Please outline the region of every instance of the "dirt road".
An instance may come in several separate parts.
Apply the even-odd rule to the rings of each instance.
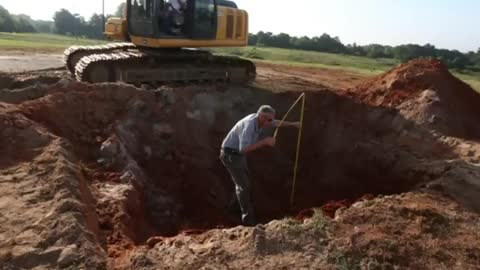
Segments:
[[[63,65],[62,60],[62,55],[36,54],[31,55],[0,55],[0,72],[16,72],[37,70],[44,69],[61,67]]]
[[[279,92],[290,90],[292,86],[299,90],[304,91],[324,89],[339,89],[344,90],[350,88],[369,77],[362,74],[353,72],[331,69],[324,69],[309,67],[286,65],[281,65],[257,62],[257,86]],[[0,55],[0,72],[17,72],[38,70],[50,68],[55,68],[63,66],[62,58],[62,54],[36,54],[30,55],[19,53],[4,55]]]
[[[321,68],[302,66],[288,65],[268,63],[256,62],[257,70],[257,84],[263,88],[270,89],[274,91],[287,91],[292,90],[292,88],[305,91],[324,89],[335,90],[344,90],[351,88],[360,83],[369,77],[363,74],[349,71],[342,70]]]

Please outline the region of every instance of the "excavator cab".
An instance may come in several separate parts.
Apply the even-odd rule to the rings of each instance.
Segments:
[[[127,15],[128,29],[131,34],[137,36],[153,38],[164,38],[203,39],[201,40],[215,39],[217,30],[217,6],[216,1],[212,0],[127,0]]]
[[[246,11],[239,9],[234,2],[226,0],[127,0],[125,18],[111,18],[107,21],[105,34],[110,40],[129,41],[139,46],[154,48],[209,47],[223,47],[244,46],[248,45],[248,15]]]

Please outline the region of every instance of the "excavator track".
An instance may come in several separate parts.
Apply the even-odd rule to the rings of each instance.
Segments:
[[[234,83],[247,83],[253,80],[256,75],[256,69],[254,64],[249,61],[235,57],[217,56],[205,51],[200,51],[183,49],[169,50],[149,50],[133,49],[128,47],[123,52],[116,49],[102,53],[87,55],[81,58],[75,66],[75,78],[79,81],[95,83],[120,81],[133,84],[152,83],[189,82],[220,81],[226,81]]]
[[[65,50],[64,54],[64,58],[63,60],[65,65],[72,75],[76,74],[75,73],[75,67],[78,62],[85,56],[95,54],[112,52],[118,50],[125,50],[132,49],[136,48],[135,44],[122,42],[123,43],[110,43],[105,45],[87,46],[72,46]]]

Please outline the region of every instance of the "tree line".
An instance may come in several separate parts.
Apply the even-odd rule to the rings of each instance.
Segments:
[[[25,15],[13,15],[9,13],[10,12],[0,5],[0,32],[38,32],[38,29],[34,27],[34,23],[32,19]]]
[[[277,47],[277,48],[294,49],[314,51],[367,57],[374,58],[392,58],[404,62],[417,58],[437,58],[441,60],[451,68],[462,69],[471,69],[476,71],[480,71],[480,48],[475,52],[463,53],[457,50],[439,49],[430,44],[423,45],[411,44],[396,46],[386,46],[378,44],[373,44],[362,46],[355,44],[343,44],[338,37],[333,37],[327,34],[310,38],[306,36],[301,37],[297,37],[282,33],[275,35],[270,32],[265,32],[261,31],[256,34],[249,34],[249,45],[254,46]]]
[[[88,20],[78,14],[73,14],[66,9],[62,9],[56,12],[53,17],[53,21],[34,20],[30,17],[26,15],[18,15],[10,14],[9,11],[0,5],[0,32],[33,33],[39,32],[44,33],[52,33],[90,38],[95,39],[105,39],[103,32],[104,23],[109,17],[116,16],[122,17],[125,4],[121,4],[118,8],[117,12],[113,15],[107,15],[105,19],[102,14],[93,14]]]
[[[64,9],[57,11],[54,15],[53,19],[55,28],[54,32],[58,34],[66,35],[81,36],[89,38],[98,39],[106,39],[103,33],[105,22],[111,17],[123,17],[125,6],[125,2],[119,5],[115,14],[109,14],[105,16],[101,14],[94,14],[87,20],[83,17],[76,14],[71,14],[68,10]]]

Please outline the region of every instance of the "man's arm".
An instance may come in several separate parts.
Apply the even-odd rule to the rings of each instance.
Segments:
[[[281,123],[281,126],[280,123],[282,121],[278,120],[275,120],[274,125],[276,127],[294,127],[299,128],[301,127],[301,123],[299,122],[293,122],[285,121]]]
[[[254,151],[262,147],[267,146],[273,147],[274,146],[276,142],[275,138],[271,137],[268,137],[258,142],[247,146],[241,150],[241,151],[242,154],[246,154],[250,152]]]

